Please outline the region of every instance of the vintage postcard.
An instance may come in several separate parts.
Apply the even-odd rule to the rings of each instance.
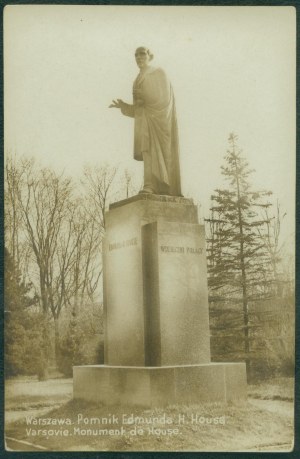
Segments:
[[[295,311],[295,245],[296,69],[296,9],[290,6],[195,6],[9,5],[4,8],[5,225],[5,435],[7,451],[84,451],[289,452],[294,448]]]

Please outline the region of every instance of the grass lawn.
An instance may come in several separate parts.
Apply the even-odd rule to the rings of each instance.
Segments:
[[[6,382],[6,437],[26,443],[26,448],[20,443],[16,449],[16,443],[11,444],[11,449],[25,450],[36,449],[31,444],[54,451],[290,451],[293,446],[294,419],[293,408],[294,380],[290,378],[279,378],[268,382],[248,386],[248,401],[240,404],[212,404],[185,406],[172,406],[161,409],[145,409],[122,406],[110,407],[72,400],[72,379],[56,379],[40,382],[32,380],[12,380]],[[131,423],[131,416],[136,419]]]

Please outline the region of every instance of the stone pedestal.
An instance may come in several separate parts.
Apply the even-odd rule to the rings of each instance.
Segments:
[[[119,403],[150,406],[203,401],[225,401],[246,398],[246,373],[244,364],[210,363],[209,325],[204,225],[198,225],[197,210],[191,199],[151,195],[139,195],[114,204],[106,214],[106,233],[103,245],[105,335],[105,365],[74,367],[74,397],[110,404]]]

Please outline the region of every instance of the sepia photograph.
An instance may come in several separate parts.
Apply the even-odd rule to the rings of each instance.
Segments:
[[[295,338],[296,68],[296,9],[291,6],[217,6],[49,5],[7,5],[4,9],[4,279],[5,451],[65,452],[291,452],[294,447]]]

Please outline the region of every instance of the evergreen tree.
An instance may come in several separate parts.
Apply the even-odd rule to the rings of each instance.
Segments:
[[[211,217],[208,221],[210,225],[210,235],[208,239],[208,265],[212,330],[212,344],[217,355],[227,350],[226,358],[239,359],[244,358],[249,371],[251,356],[251,340],[258,324],[255,318],[255,314],[250,311],[250,306],[258,301],[265,300],[272,296],[273,279],[269,254],[261,237],[261,233],[267,222],[261,215],[261,209],[267,209],[271,204],[265,200],[270,192],[252,190],[248,181],[252,171],[237,145],[237,135],[229,134],[229,148],[225,157],[225,164],[222,168],[222,172],[228,184],[226,189],[217,189],[212,197]]]
[[[70,320],[66,335],[61,339],[60,345],[60,349],[58,361],[58,368],[64,375],[68,377],[72,377],[73,373],[73,365],[79,365],[86,364],[85,346],[84,345],[86,340],[85,339],[84,333],[77,319],[76,313],[73,311],[71,320]]]
[[[5,248],[5,281],[4,296],[5,318],[5,376],[11,376],[21,374],[38,374],[40,380],[44,373],[48,352],[48,346],[47,335],[45,332],[44,320],[41,314],[37,310],[31,311],[31,307],[36,304],[37,298],[31,294],[32,286],[23,282],[20,274],[9,252]]]

